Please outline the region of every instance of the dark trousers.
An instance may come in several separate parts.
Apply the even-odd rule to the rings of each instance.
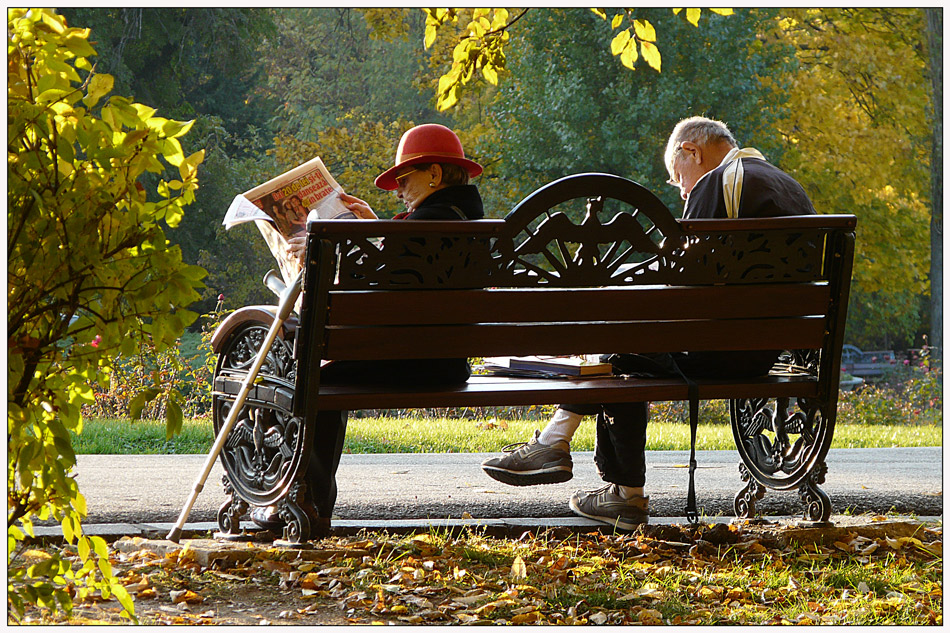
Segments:
[[[357,361],[336,361],[321,369],[320,384],[378,384],[401,385],[429,385],[434,386],[464,383],[472,373],[466,359],[421,359],[413,360]],[[316,413],[314,433],[306,474],[309,495],[320,517],[325,518],[331,517],[337,494],[335,477],[342,453],[349,411],[321,410]]]
[[[563,409],[582,415],[596,415],[596,429],[594,461],[600,476],[605,482],[634,487],[643,487],[645,483],[645,457],[646,431],[648,420],[648,402],[635,402],[633,403],[613,403],[598,405],[559,405]]]
[[[597,415],[594,462],[603,481],[631,487],[643,487],[645,483],[645,456],[646,432],[649,414],[647,402],[635,402],[587,405],[559,405],[562,409],[583,415]],[[708,376],[737,377],[749,377],[767,374],[778,357],[779,351],[757,351],[753,352],[711,352],[674,355],[677,364],[687,376],[698,378]]]

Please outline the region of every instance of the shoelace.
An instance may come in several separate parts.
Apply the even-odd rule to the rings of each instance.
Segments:
[[[616,484],[608,483],[602,487],[589,492],[588,494],[593,495],[598,495],[602,493],[610,491],[614,496],[623,497],[619,494],[619,490],[615,492],[610,490]]]
[[[502,452],[508,453],[512,453],[517,451],[528,446],[532,442],[530,441],[526,442],[518,442],[507,445],[502,448]],[[532,440],[536,442],[538,437],[539,437],[539,433],[537,430]]]

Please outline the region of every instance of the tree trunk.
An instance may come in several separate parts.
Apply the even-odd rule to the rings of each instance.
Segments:
[[[942,212],[942,127],[943,123],[942,72],[942,8],[927,8],[926,18],[929,52],[930,77],[932,86],[933,134],[931,161],[931,197],[932,209],[930,230],[931,238],[930,287],[931,291],[931,324],[929,344],[934,347],[934,357],[938,360],[942,359],[942,296],[943,284],[942,253],[943,235]]]

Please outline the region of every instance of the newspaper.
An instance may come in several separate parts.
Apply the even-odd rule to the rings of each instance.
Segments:
[[[223,223],[227,230],[240,223],[255,221],[276,260],[285,283],[292,283],[301,270],[301,263],[289,253],[288,240],[294,236],[305,235],[308,219],[357,219],[355,215],[345,207],[339,197],[343,190],[328,171],[320,158],[315,158],[235,197],[226,213]]]

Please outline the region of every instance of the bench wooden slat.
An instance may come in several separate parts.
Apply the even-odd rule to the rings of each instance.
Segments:
[[[683,219],[677,220],[684,230],[692,232],[731,232],[751,230],[755,231],[788,229],[795,230],[803,229],[840,230],[854,229],[856,225],[856,216],[848,214],[820,214],[804,216],[789,216],[769,218],[743,218],[715,219],[711,218]]]
[[[752,319],[663,322],[635,322],[567,324],[484,324],[448,326],[430,325],[410,325],[326,328],[326,359],[352,359],[444,358],[507,355],[633,352],[640,353],[690,351],[788,349],[817,349],[821,346],[825,328],[825,319],[806,317],[791,319]]]
[[[587,288],[575,289],[535,289],[412,291],[336,291],[330,293],[328,324],[333,325],[383,325],[412,323],[421,324],[495,323],[503,314],[505,322],[537,322],[540,317],[550,322],[630,320],[711,319],[794,317],[825,314],[830,304],[830,291],[827,282],[808,284],[674,287],[665,286],[606,289]]]
[[[317,400],[321,409],[336,410],[357,410],[372,401],[372,408],[451,407],[480,406],[514,406],[536,404],[627,402],[638,401],[638,392],[645,401],[679,401],[688,399],[687,386],[679,379],[624,379],[609,377],[586,379],[518,379],[489,376],[474,376],[465,384],[457,387],[427,388],[395,388],[391,386],[321,386]],[[818,381],[812,376],[769,376],[740,381],[697,380],[700,399],[799,397],[815,397],[818,392]]]

